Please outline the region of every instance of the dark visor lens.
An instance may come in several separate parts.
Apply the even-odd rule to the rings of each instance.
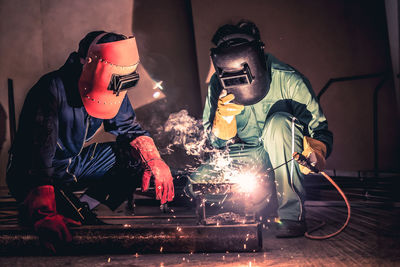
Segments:
[[[222,77],[221,80],[223,81],[224,87],[229,87],[241,85],[250,84],[250,83],[248,79],[247,75],[243,74],[244,75],[240,75],[233,77],[225,77],[227,78]]]
[[[221,75],[219,75],[221,81],[224,88],[227,88],[236,86],[247,85],[252,83],[253,79],[250,69],[247,63],[246,63],[241,70],[234,72],[224,72],[223,70]]]
[[[107,90],[111,90],[118,96],[121,91],[130,89],[131,88],[135,86],[139,80],[139,75],[136,71],[132,73],[127,75],[122,75],[114,74],[112,75],[110,83]]]

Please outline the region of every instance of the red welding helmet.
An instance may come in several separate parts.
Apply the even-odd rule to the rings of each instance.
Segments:
[[[139,75],[136,71],[139,61],[139,56],[135,38],[131,37],[124,40],[98,44],[97,42],[107,33],[103,33],[95,38],[89,47],[85,63],[79,81],[79,91],[84,105],[89,115],[102,119],[110,119],[115,117],[127,92],[126,90],[135,86],[139,79]]]

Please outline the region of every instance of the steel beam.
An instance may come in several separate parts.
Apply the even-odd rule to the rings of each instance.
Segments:
[[[180,226],[174,225],[119,225],[83,226],[70,229],[73,236],[73,241],[67,246],[58,251],[59,254],[78,255],[98,254],[151,253],[175,253],[180,252],[184,253],[209,252],[248,252],[259,251],[262,247],[262,232],[259,224],[215,225],[204,226],[202,225],[184,225]],[[40,242],[37,236],[28,229],[15,226],[4,226],[0,228],[0,255],[29,255],[42,254]]]

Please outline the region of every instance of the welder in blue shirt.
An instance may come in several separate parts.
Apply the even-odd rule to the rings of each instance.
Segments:
[[[89,33],[80,41],[78,52],[73,52],[65,63],[60,69],[43,76],[28,93],[20,117],[18,131],[11,149],[7,172],[7,181],[10,191],[20,204],[20,216],[23,223],[30,224],[39,235],[46,246],[53,250],[60,244],[72,239],[67,225],[78,225],[82,223],[98,223],[97,218],[89,211],[101,202],[114,210],[130,195],[140,182],[143,190],[149,189],[150,177],[154,178],[156,197],[163,203],[173,200],[174,194],[173,180],[169,168],[161,158],[152,138],[138,123],[126,91],[135,86],[139,78],[139,74],[136,70],[139,63],[139,55],[135,37],[127,37],[119,34],[98,31]],[[103,124],[105,131],[116,136],[116,142],[87,144]],[[71,191],[87,189],[79,201]]]
[[[311,171],[293,161],[271,172],[267,169],[276,167],[292,158],[293,152],[302,152],[318,170],[323,170],[326,158],[331,152],[333,137],[325,117],[308,80],[291,66],[281,62],[272,55],[264,53],[264,45],[261,40],[258,28],[252,22],[242,21],[235,25],[228,24],[219,28],[213,37],[212,41],[216,47],[211,49],[211,58],[215,71],[210,81],[203,114],[203,123],[213,147],[228,150],[227,158],[232,160],[224,170],[216,168],[216,163],[211,161],[201,166],[191,177],[191,183],[213,182],[218,177],[224,179],[227,169],[240,171],[249,170],[258,174],[264,181],[264,189],[260,185],[257,190],[265,193],[254,198],[254,209],[261,210],[268,204],[275,189],[278,202],[278,213],[280,221],[276,234],[277,237],[292,237],[304,235],[306,229],[304,207],[305,193],[303,176]],[[208,201],[213,201],[210,195]]]

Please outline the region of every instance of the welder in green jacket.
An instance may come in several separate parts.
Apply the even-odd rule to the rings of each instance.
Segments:
[[[264,186],[257,186],[256,190],[263,192],[262,196],[255,197],[253,205],[257,210],[266,207],[274,190],[267,186],[275,183],[278,203],[279,222],[276,237],[292,237],[304,235],[306,229],[304,209],[305,192],[304,185],[304,174],[308,174],[310,170],[293,161],[271,172],[267,168],[274,168],[291,159],[293,152],[302,152],[319,171],[325,168],[325,159],[331,153],[333,138],[332,134],[328,129],[328,124],[309,82],[304,76],[288,65],[281,62],[270,54],[265,54],[257,27],[249,21],[243,21],[235,25],[225,25],[218,29],[212,40],[216,47],[211,49],[211,57],[216,72],[210,80],[203,115],[204,128],[209,131],[209,138],[213,147],[227,151],[221,167],[221,160],[212,156],[209,162],[199,167],[190,180],[191,184],[209,182],[233,180],[229,178],[233,173],[248,172],[256,173],[258,178],[264,180]],[[211,195],[208,201],[213,201]],[[248,180],[244,183],[252,183]]]

